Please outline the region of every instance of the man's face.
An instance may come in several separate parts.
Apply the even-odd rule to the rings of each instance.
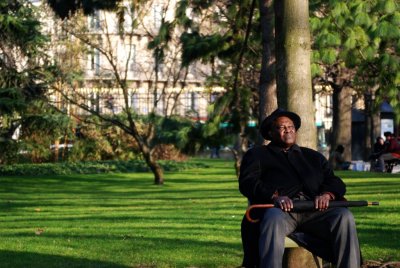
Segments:
[[[272,131],[271,135],[272,139],[273,142],[283,147],[284,148],[288,148],[295,144],[296,140],[296,130],[293,122],[290,118],[283,116],[282,117],[278,117],[274,123],[271,131]]]

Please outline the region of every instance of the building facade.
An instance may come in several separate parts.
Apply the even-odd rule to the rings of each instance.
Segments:
[[[119,7],[119,12],[104,11],[100,10],[89,16],[77,14],[67,20],[63,21],[52,16],[49,8],[43,7],[44,30],[51,37],[52,43],[51,54],[64,69],[65,73],[73,74],[79,81],[60,81],[56,93],[51,96],[55,103],[68,106],[62,108],[79,115],[88,113],[88,110],[100,113],[119,113],[126,109],[131,109],[137,114],[141,115],[148,114],[153,112],[164,116],[177,115],[203,121],[207,119],[207,108],[224,89],[220,87],[206,86],[206,80],[211,72],[210,66],[198,62],[194,62],[188,66],[183,66],[181,60],[181,48],[179,42],[179,29],[172,30],[168,43],[158,44],[162,22],[169,22],[173,21],[176,1],[153,0],[137,6],[132,6],[132,1],[123,1]],[[74,108],[67,103],[63,104],[62,97],[67,97],[76,104]]]

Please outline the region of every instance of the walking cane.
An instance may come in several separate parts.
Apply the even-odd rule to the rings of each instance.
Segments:
[[[329,203],[329,207],[327,208],[338,207],[352,207],[371,206],[375,206],[379,205],[379,202],[357,201],[330,201]],[[311,211],[316,210],[315,207],[314,201],[302,200],[293,200],[293,209],[291,209],[291,212],[300,212]],[[264,208],[262,209],[272,208],[276,207],[279,208],[279,205],[269,204],[255,204],[250,206],[249,206],[246,211],[246,217],[249,222],[255,223],[259,221],[259,219],[252,219],[250,214],[253,209],[257,209]]]

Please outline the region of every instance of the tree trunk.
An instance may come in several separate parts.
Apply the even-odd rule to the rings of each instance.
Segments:
[[[234,165],[236,177],[239,178],[240,172],[241,158],[242,158],[239,153],[237,149],[232,148],[231,150],[234,160]]]
[[[316,149],[317,145],[317,140],[315,122],[315,116],[312,92],[311,73],[311,67],[310,63],[311,57],[308,0],[283,0],[274,2],[276,35],[276,72],[278,100],[278,106],[298,114],[302,120],[302,125],[298,133],[297,141],[300,145]],[[295,254],[297,260],[312,260],[312,256],[306,251],[297,250]],[[290,267],[288,263],[286,267]]]
[[[61,155],[61,160],[64,161],[66,157],[66,156],[70,150],[70,148],[68,146],[68,141],[69,143],[68,136],[69,135],[65,134],[63,139],[64,141],[64,148]]]
[[[350,161],[352,157],[351,156],[351,126],[352,118],[351,120],[352,97],[352,89],[348,87],[335,86],[333,89],[332,101],[333,111],[332,134],[331,151],[334,151],[339,144],[344,145],[345,149],[343,156],[346,161]]]
[[[60,140],[57,138],[54,142],[54,159],[53,157],[54,162],[58,162],[59,160],[59,146]],[[66,149],[65,147],[64,150]]]
[[[241,161],[244,154],[247,151],[248,147],[248,139],[246,134],[245,136],[246,131],[245,133],[246,126],[245,124],[241,124],[240,129],[240,134],[239,132],[237,143],[234,147],[236,147],[231,150],[235,161],[234,165],[237,178],[239,178]]]
[[[370,92],[366,92],[365,94],[364,92],[364,102],[365,106],[364,113],[365,127],[365,131],[364,135],[365,135],[364,141],[364,145],[363,160],[369,161],[368,160],[370,155],[372,151],[372,147],[374,143],[373,138],[373,126],[372,105],[372,95]]]
[[[163,170],[160,165],[159,165],[155,159],[151,154],[151,152],[147,146],[143,145],[141,146],[144,146],[142,150],[142,154],[144,157],[146,163],[151,170],[154,175],[154,184],[159,185],[165,184],[164,183],[164,177]]]
[[[365,161],[368,161],[371,154],[373,150],[373,146],[376,140],[376,138],[381,136],[380,121],[380,110],[375,109],[376,104],[375,101],[375,93],[378,88],[379,87],[375,87],[370,89],[364,97],[365,107],[366,114],[368,115],[368,122],[366,130],[366,138],[365,142],[366,144],[366,148],[364,153]]]
[[[147,140],[142,137],[138,132],[135,123],[132,118],[132,115],[129,111],[127,114],[132,136],[136,141],[147,165],[150,169],[154,175],[154,184],[159,185],[164,184],[164,176],[162,167],[158,164],[156,160],[153,156],[151,147],[149,145],[149,141],[153,140],[154,134],[154,126],[151,126],[151,129],[147,136]]]
[[[381,136],[381,128],[380,115],[380,111],[378,110],[379,111],[374,111],[372,115],[372,124],[373,132],[372,130],[373,136],[372,134],[373,139],[373,143],[375,142],[376,138]]]
[[[316,149],[317,145],[317,140],[315,122],[315,111],[314,107],[311,77],[311,65],[310,61],[311,53],[311,46],[309,20],[309,7],[308,0],[284,0],[280,1],[275,1],[276,30],[277,76],[278,100],[278,106],[298,114],[302,120],[302,125],[299,131],[297,141],[300,145]]]
[[[274,17],[273,0],[259,0],[259,5],[261,17],[262,39],[263,50],[262,55],[262,61],[260,77],[259,96],[259,126],[267,115],[271,114],[277,107],[276,77],[275,64],[276,62],[274,41],[275,43],[274,28]],[[264,140],[260,135],[259,144],[263,144]]]

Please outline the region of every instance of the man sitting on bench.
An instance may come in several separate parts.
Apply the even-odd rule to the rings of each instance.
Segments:
[[[329,208],[329,200],[341,200],[345,193],[345,185],[339,177],[335,176],[326,158],[318,152],[309,148],[301,147],[296,144],[296,133],[301,125],[301,118],[295,113],[278,109],[263,121],[260,128],[261,135],[272,143],[250,149],[243,157],[239,177],[239,188],[242,194],[248,198],[250,204],[256,204],[275,203],[279,207],[267,209],[262,213],[260,223],[253,226],[258,230],[247,230],[252,226],[248,224],[242,224],[242,235],[255,233],[257,238],[253,243],[257,243],[259,262],[251,267],[272,268],[282,267],[285,237],[299,231],[316,238],[316,242],[321,240],[332,257],[331,261],[339,268],[356,268],[361,266],[361,259],[356,227],[352,213],[346,207]],[[314,200],[316,210],[311,212],[296,213],[291,211],[293,207],[293,200]],[[314,253],[318,255],[320,244],[317,244]],[[249,240],[245,236],[243,240],[248,245]],[[244,262],[243,267],[250,267]],[[313,245],[307,249],[312,250]],[[246,244],[243,248],[246,252]]]

